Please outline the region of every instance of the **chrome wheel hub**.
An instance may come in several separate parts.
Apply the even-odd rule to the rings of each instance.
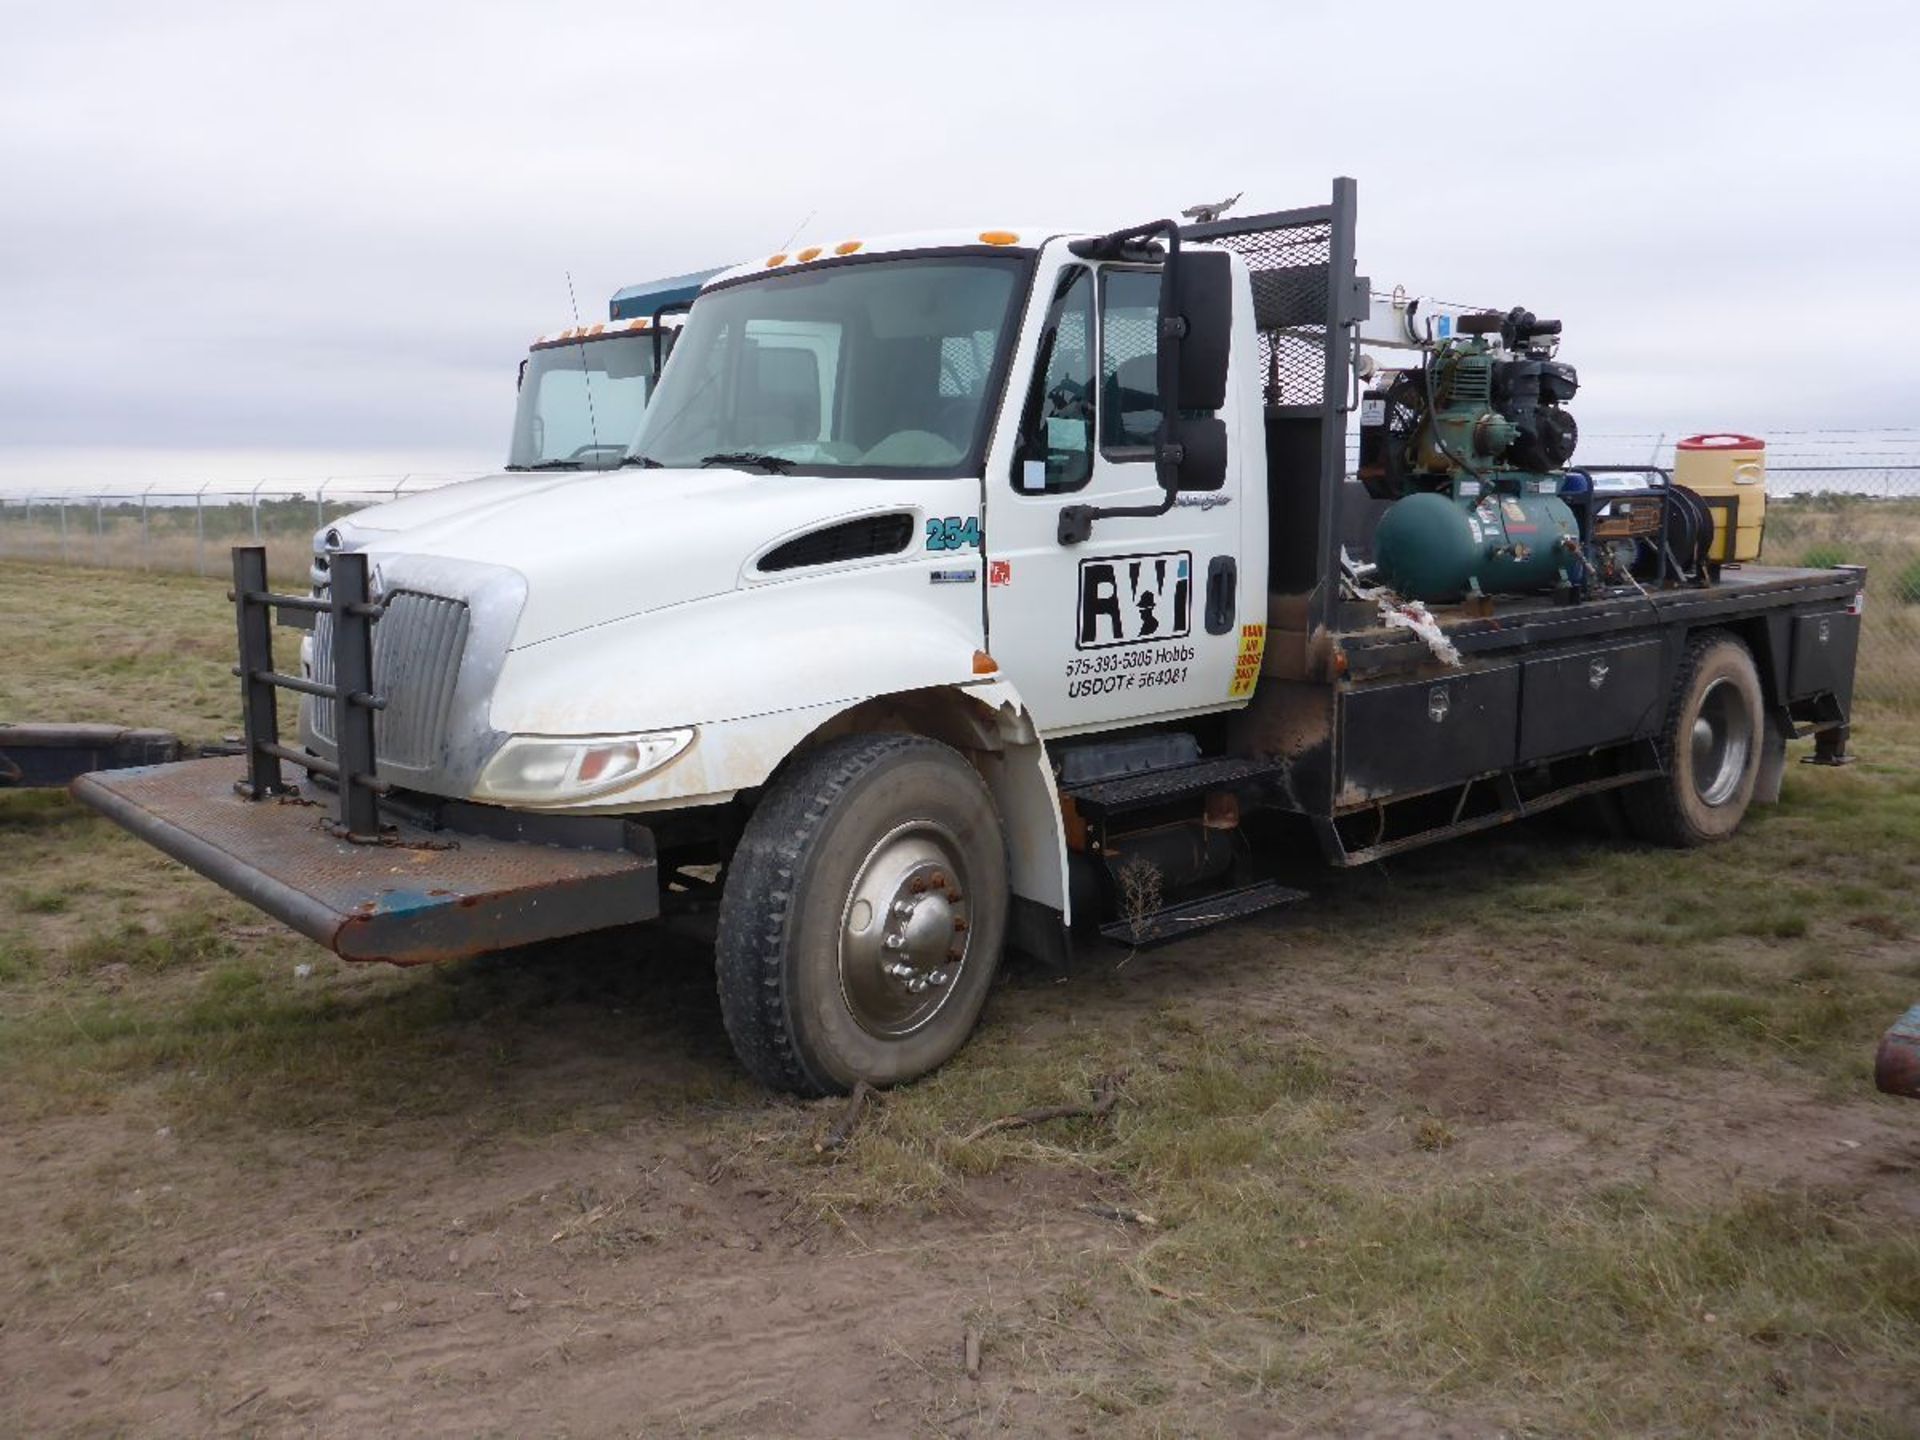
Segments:
[[[957,839],[933,821],[912,821],[895,828],[873,845],[856,875],[843,910],[839,947],[839,970],[843,997],[853,1018],[867,1032],[881,1038],[899,1038],[931,1021],[952,993],[968,958],[970,935],[969,889]]]
[[[1703,697],[1691,731],[1691,772],[1696,795],[1708,806],[1724,805],[1739,789],[1753,745],[1753,719],[1736,684],[1724,679],[1713,682]]]

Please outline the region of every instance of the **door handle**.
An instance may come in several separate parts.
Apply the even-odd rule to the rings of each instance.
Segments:
[[[1225,555],[1212,557],[1208,568],[1205,603],[1205,628],[1209,634],[1222,635],[1232,631],[1236,614],[1237,565],[1234,557]]]

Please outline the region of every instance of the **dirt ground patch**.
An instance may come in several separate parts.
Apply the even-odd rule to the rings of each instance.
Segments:
[[[1534,825],[1350,875],[1303,874],[1311,901],[1162,951],[1089,950],[1070,978],[1018,967],[1001,977],[977,1040],[939,1076],[880,1099],[837,1153],[814,1147],[842,1108],[769,1098],[737,1071],[699,944],[631,933],[416,973],[348,968],[56,796],[0,795],[0,1430],[10,1433],[1057,1435],[1911,1434],[1920,1382],[1920,1107],[1872,1094],[1871,1045],[1920,987],[1920,726],[1901,714],[1873,714],[1851,771],[1792,770],[1785,799],[1725,847],[1684,857],[1618,847]],[[0,569],[0,603],[30,591],[47,622],[30,649],[9,638],[0,704],[20,719],[56,695],[71,718],[141,718],[154,696],[183,726],[218,711],[227,620],[215,586],[166,581],[101,633],[81,576]],[[1028,1106],[1075,1099],[1118,1075],[1112,1115],[978,1135],[985,1122]],[[116,701],[110,665],[77,715],[75,651],[122,657],[133,688]],[[153,631],[190,637],[171,668],[142,657]]]

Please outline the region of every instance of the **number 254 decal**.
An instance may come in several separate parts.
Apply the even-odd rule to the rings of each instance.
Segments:
[[[948,551],[969,548],[979,549],[981,540],[978,518],[950,516],[942,518],[928,518],[925,523],[926,527],[925,548],[930,551]]]

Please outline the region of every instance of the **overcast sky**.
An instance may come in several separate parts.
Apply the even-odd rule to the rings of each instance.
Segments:
[[[1359,179],[1361,267],[1378,285],[1561,316],[1584,385],[1575,409],[1587,433],[1919,425],[1920,9],[1909,4],[1251,4],[603,4],[0,3],[0,484],[477,469],[504,456],[517,360],[531,336],[568,323],[567,271],[589,319],[620,284],[763,254],[784,245],[947,225],[1106,228],[1244,190],[1243,210],[1315,203],[1337,173]]]

